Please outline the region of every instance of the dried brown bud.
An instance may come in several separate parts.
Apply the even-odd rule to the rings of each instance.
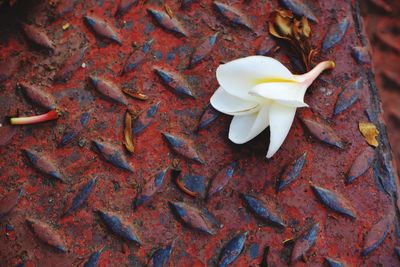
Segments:
[[[306,70],[310,70],[313,58],[317,54],[317,50],[312,48],[310,39],[312,31],[309,23],[308,19],[304,16],[298,19],[288,10],[278,9],[272,13],[271,18],[269,22],[269,30],[270,34],[277,38],[288,42],[293,51],[299,56],[303,62]]]

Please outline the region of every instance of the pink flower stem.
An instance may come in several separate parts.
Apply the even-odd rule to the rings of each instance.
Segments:
[[[10,123],[13,125],[17,125],[34,124],[52,120],[56,120],[61,114],[61,112],[60,111],[55,109],[56,110],[52,110],[44,114],[40,115],[33,116],[27,117],[15,117],[10,119]]]
[[[302,85],[306,88],[310,86],[313,82],[323,71],[328,69],[332,69],[336,67],[336,65],[334,61],[328,60],[329,61],[325,61],[321,62],[311,70],[308,72],[302,75],[298,75],[297,78],[298,81],[302,83]]]

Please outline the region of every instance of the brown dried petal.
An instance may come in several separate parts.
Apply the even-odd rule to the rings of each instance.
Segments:
[[[275,18],[275,25],[278,32],[282,35],[287,36],[291,36],[292,34],[292,22],[290,18],[284,17],[283,17],[278,14]]]
[[[269,30],[270,34],[277,38],[281,39],[285,39],[290,41],[290,38],[283,36],[277,32],[273,23],[271,22],[269,22]]]
[[[306,17],[303,16],[301,20],[302,30],[302,32],[303,36],[308,38],[311,37],[311,28]]]
[[[125,147],[129,152],[133,153],[134,151],[134,146],[132,138],[132,117],[128,110],[127,110],[125,114],[125,119],[124,138],[124,143]]]
[[[379,134],[379,132],[374,124],[372,123],[359,122],[359,129],[368,144],[375,147],[378,147],[379,144],[376,138]]]
[[[166,12],[172,20],[174,17],[173,11],[171,9],[166,3],[164,6],[164,8]]]
[[[272,18],[269,23],[269,30],[270,34],[279,39],[288,40],[290,47],[299,59],[301,59],[306,69],[309,70],[312,64],[311,64],[316,52],[311,46],[310,38],[311,36],[311,28],[307,18],[303,16],[301,19],[294,18],[292,12],[287,10],[279,9],[272,14]]]
[[[144,94],[143,93],[130,91],[126,89],[122,89],[122,92],[133,98],[140,100],[142,100],[143,101],[148,99],[148,96]]]
[[[272,18],[269,23],[269,30],[270,34],[276,37],[281,39],[285,39],[291,41],[290,36],[291,38],[292,32],[292,20],[293,16],[291,12],[286,10],[278,9],[272,14]]]

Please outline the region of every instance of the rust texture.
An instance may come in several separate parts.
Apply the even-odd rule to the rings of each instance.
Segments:
[[[0,9],[0,191],[0,266],[261,266],[395,266],[399,266],[399,217],[398,184],[371,64],[368,41],[360,15],[359,1],[330,1],[273,0],[255,1],[98,1],[17,1],[11,8],[6,2]],[[268,32],[268,16],[279,7],[285,7],[310,19],[313,46],[321,51],[315,60],[335,60],[337,68],[321,75],[309,89],[304,100],[311,107],[299,109],[286,141],[273,158],[265,159],[269,137],[268,129],[246,144],[236,145],[227,140],[230,118],[209,107],[209,98],[218,87],[215,71],[219,64],[247,55],[264,54],[275,57],[296,73],[296,59],[290,57]],[[8,126],[7,117],[42,114],[55,107],[63,112],[58,120],[24,126]],[[359,122],[370,122],[377,126],[379,147],[369,147],[358,129]],[[132,136],[135,152],[130,154],[124,147],[124,115],[127,110],[132,114]],[[400,48],[384,34],[381,40],[395,50]],[[398,83],[396,75],[386,71],[385,77]],[[131,97],[123,92],[131,92],[143,97]]]
[[[387,124],[389,138],[398,167],[400,164],[400,109],[398,108],[400,105],[400,65],[395,63],[400,59],[399,47],[400,41],[399,35],[400,23],[398,18],[400,13],[400,2],[394,1],[370,0],[368,5],[364,4],[362,10],[365,15],[365,26],[367,35],[372,45],[372,49],[368,49],[366,53],[360,55],[364,58],[369,58],[369,54],[373,53],[373,66],[376,71],[375,79],[385,112],[382,114]]]

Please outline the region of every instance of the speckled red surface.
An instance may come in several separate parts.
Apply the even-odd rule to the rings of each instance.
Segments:
[[[389,139],[393,150],[393,154],[396,159],[397,167],[400,163],[400,149],[399,144],[400,132],[400,114],[399,110],[400,100],[399,96],[400,92],[400,85],[399,80],[400,74],[399,65],[395,63],[400,59],[400,50],[382,41],[382,37],[387,39],[393,44],[399,44],[399,36],[400,22],[398,18],[400,11],[400,3],[395,1],[385,3],[390,3],[389,9],[385,11],[385,9],[372,3],[368,5],[364,5],[363,16],[365,17],[366,31],[371,44],[373,57],[373,64],[375,68],[377,88],[381,97],[384,111],[384,117],[387,124]]]
[[[103,248],[98,266],[141,266],[147,264],[155,250],[173,243],[173,249],[169,261],[170,266],[216,266],[223,248],[237,233],[248,231],[243,250],[231,266],[258,266],[262,261],[265,248],[269,247],[268,266],[284,266],[289,265],[293,246],[299,247],[303,236],[314,223],[320,223],[315,245],[304,251],[304,259],[293,261],[292,266],[322,266],[326,256],[349,266],[398,266],[399,262],[394,249],[399,243],[396,231],[398,222],[397,182],[370,63],[359,63],[351,56],[352,46],[367,46],[366,36],[361,24],[358,4],[354,1],[342,1],[333,5],[331,1],[315,1],[312,8],[321,22],[312,24],[314,46],[320,46],[329,28],[347,18],[349,25],[344,37],[329,50],[321,52],[318,60],[332,59],[337,63],[336,69],[323,74],[310,88],[305,99],[311,108],[298,110],[293,126],[283,146],[272,159],[265,159],[268,143],[268,129],[246,145],[234,145],[227,139],[230,117],[222,115],[204,129],[197,131],[199,120],[217,86],[215,70],[219,64],[240,57],[255,54],[263,40],[270,37],[267,31],[268,16],[278,5],[276,1],[223,1],[234,7],[250,22],[250,29],[233,25],[216,10],[212,1],[194,1],[182,8],[180,1],[139,1],[122,16],[114,17],[118,4],[113,1],[78,1],[73,10],[59,17],[46,0],[40,3],[17,4],[15,13],[1,14],[1,42],[0,57],[2,61],[13,56],[18,63],[3,71],[5,79],[0,86],[0,115],[2,120],[7,116],[40,114],[46,111],[27,99],[16,86],[19,81],[28,81],[54,96],[58,107],[64,114],[56,121],[20,127],[9,143],[0,148],[0,197],[22,186],[25,192],[14,209],[0,220],[0,266],[13,266],[24,262],[28,266],[82,266],[92,253]],[[178,188],[175,178],[190,174],[203,175],[207,184],[224,167],[233,161],[237,163],[233,176],[222,190],[208,199],[190,196]],[[358,130],[358,122],[371,120],[379,129],[379,145],[371,167],[351,184],[345,184],[347,174],[357,156],[368,146]],[[199,208],[206,207],[221,225],[212,236],[183,224],[171,210],[169,202],[183,202]],[[135,153],[127,154],[123,146],[124,115],[127,108],[139,113],[160,100],[159,107],[153,121],[142,133],[134,135]],[[97,75],[113,81],[120,88],[136,89],[150,97],[146,102],[128,98],[128,107],[110,101],[99,94],[89,80],[89,75]],[[143,245],[125,241],[108,229],[99,216],[99,210],[115,213],[122,218],[124,223],[134,225]],[[244,204],[240,194],[249,194],[259,199],[287,225],[282,229],[262,224]],[[352,220],[327,208],[313,193],[311,184],[330,190],[353,210],[356,219]],[[133,168],[133,172],[122,170],[105,161],[93,147],[93,140],[111,143],[122,153]],[[179,96],[166,87],[154,71],[155,67],[178,73],[178,80],[186,80],[196,98],[186,98]],[[84,24],[84,15],[95,15],[112,26],[120,37],[122,45],[101,39]],[[32,150],[53,161],[63,176],[64,183],[36,170],[23,153],[23,149]],[[67,82],[55,82],[52,77],[76,49],[88,46],[81,65]],[[148,180],[167,167],[171,167],[161,186],[148,202],[133,210],[132,203]],[[201,164],[179,155],[168,146],[161,133],[169,133],[187,140],[205,162]],[[33,24],[47,35],[54,44],[54,51],[44,51],[32,46],[21,32],[21,23]],[[180,36],[165,30],[148,13],[148,8],[165,12],[165,3],[188,35]],[[358,78],[364,79],[358,100],[339,115],[333,115],[339,94]],[[275,186],[286,166],[304,153],[308,152],[306,162],[297,178],[280,192],[276,193]],[[57,252],[27,225],[27,219],[46,224],[49,236],[58,235],[65,246],[66,253]],[[98,179],[88,199],[70,215],[63,217],[66,206],[84,184],[94,176]],[[143,62],[131,72],[120,75],[128,56],[152,38],[153,42]],[[198,65],[188,68],[193,49],[219,31],[215,45]],[[83,112],[90,112],[90,121],[71,142],[63,147],[58,146],[66,129],[79,127],[78,120]],[[308,118],[334,130],[326,137],[324,128],[315,137],[304,124]],[[342,140],[343,149],[331,146],[319,139],[332,137]],[[283,50],[277,50],[272,56],[291,66]],[[366,256],[361,255],[372,244],[378,246]]]

